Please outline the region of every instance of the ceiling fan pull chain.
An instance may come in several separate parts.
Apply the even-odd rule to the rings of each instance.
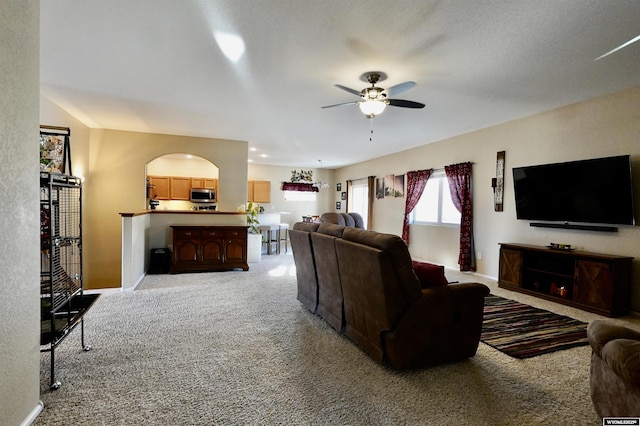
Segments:
[[[368,118],[370,119],[370,142],[372,142],[373,134],[373,117]]]

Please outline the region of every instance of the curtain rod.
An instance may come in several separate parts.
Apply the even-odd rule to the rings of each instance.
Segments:
[[[376,176],[370,176],[366,177],[353,179],[347,179],[347,182],[350,182],[362,180],[367,180],[372,177],[376,178],[374,177]]]
[[[441,172],[445,171],[445,166],[444,166],[440,168],[433,168],[432,171],[435,172]],[[474,165],[472,164],[476,164],[473,162],[464,162],[460,163],[452,164],[451,166],[458,164],[468,163]]]

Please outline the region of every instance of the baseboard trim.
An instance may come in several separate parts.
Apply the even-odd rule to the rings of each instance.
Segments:
[[[23,421],[20,426],[28,426],[32,424],[43,410],[44,408],[44,404],[42,401],[38,401],[38,403],[30,413]]]

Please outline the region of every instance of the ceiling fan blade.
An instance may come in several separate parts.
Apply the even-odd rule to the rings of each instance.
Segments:
[[[416,83],[412,81],[406,81],[408,82],[401,83],[390,87],[386,89],[387,95],[390,97],[403,92],[412,88],[416,85]]]
[[[357,96],[361,96],[361,92],[347,87],[339,84],[335,84],[335,87],[337,87],[348,92],[353,94]]]
[[[389,105],[398,107],[411,108],[417,109],[424,108],[425,104],[420,103],[412,101],[397,99],[388,99],[387,101]]]
[[[351,101],[353,102],[348,102],[336,104],[320,107],[323,108],[328,108],[340,106],[350,105],[354,105],[358,103],[360,101]]]

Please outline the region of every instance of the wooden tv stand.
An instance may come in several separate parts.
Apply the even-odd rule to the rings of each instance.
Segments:
[[[630,292],[632,257],[608,255],[580,251],[558,250],[540,246],[500,243],[499,287],[524,293],[609,317],[621,316],[628,313]]]

